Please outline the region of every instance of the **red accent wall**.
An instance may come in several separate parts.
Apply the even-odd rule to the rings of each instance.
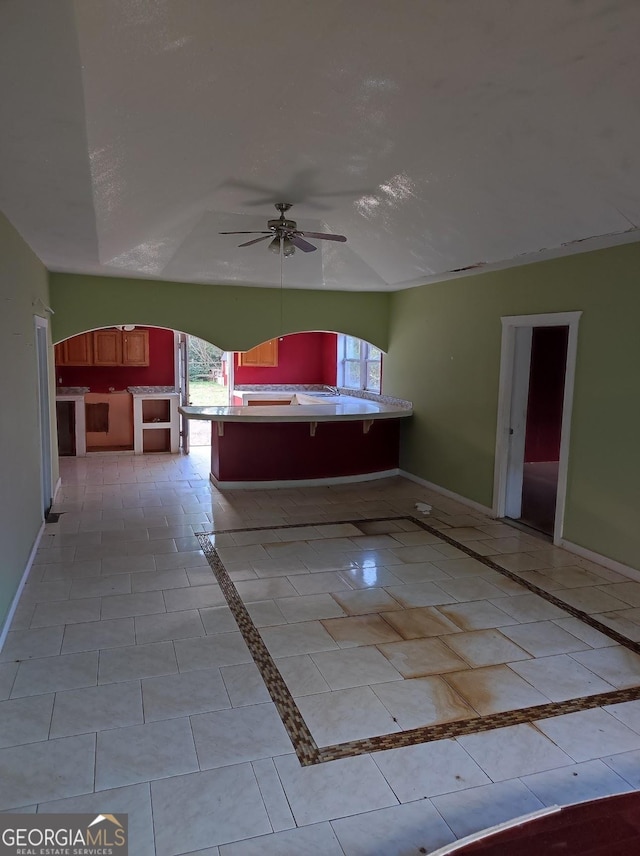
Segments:
[[[175,381],[174,354],[174,334],[172,330],[149,327],[149,367],[95,366],[91,367],[77,366],[56,366],[56,386],[88,386],[92,392],[107,392],[111,387],[118,391],[131,386],[172,386]],[[138,326],[137,329],[146,329]]]
[[[335,333],[314,332],[293,334],[280,338],[278,345],[278,367],[243,367],[238,365],[238,356],[234,354],[234,376],[236,385],[261,384],[327,384],[334,385],[336,381],[336,359],[337,337]]]
[[[211,471],[219,481],[247,481],[320,478],[357,475],[397,468],[399,459],[399,419],[375,420],[365,435],[362,421],[332,422],[318,422],[315,436],[311,436],[309,423],[225,423],[223,436],[219,437],[215,423],[213,423],[211,452],[212,456]]]
[[[569,327],[539,327],[533,329],[525,447],[525,462],[537,462],[558,461],[559,457],[568,336]]]

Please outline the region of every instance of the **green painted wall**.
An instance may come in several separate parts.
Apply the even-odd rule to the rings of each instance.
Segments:
[[[401,466],[408,471],[489,507],[492,502],[502,316],[577,310],[583,310],[579,331],[564,537],[570,541],[640,569],[640,242],[613,248],[412,289],[392,294],[388,356],[384,365],[384,392],[413,400],[416,415],[404,425]]]
[[[53,339],[58,341],[93,328],[125,324],[142,324],[177,329],[208,341],[225,350],[246,350],[265,340],[288,333],[315,330],[344,332],[366,340],[383,349],[387,350],[388,316],[390,295],[383,293],[320,291],[204,285],[52,273],[50,277],[52,305],[56,313],[53,319]]]
[[[14,596],[42,522],[37,363],[35,337],[34,314],[44,315],[42,306],[49,303],[48,276],[44,267],[4,216],[0,214],[0,385],[2,397],[0,412],[0,597],[0,631]],[[54,462],[53,484],[58,479],[56,458]],[[54,373],[51,362],[52,396]]]

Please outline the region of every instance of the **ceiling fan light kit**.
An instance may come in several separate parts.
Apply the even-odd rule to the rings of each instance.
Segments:
[[[262,236],[242,243],[238,247],[246,247],[271,238],[268,249],[275,254],[281,254],[286,258],[293,256],[297,248],[307,253],[316,251],[317,247],[307,241],[304,237],[310,237],[316,240],[329,240],[339,242],[346,242],[346,237],[341,235],[303,231],[298,229],[296,221],[290,220],[285,217],[286,212],[292,207],[291,203],[276,203],[275,207],[280,213],[280,218],[267,220],[268,231],[247,231],[219,232],[223,235],[237,235],[241,234]]]

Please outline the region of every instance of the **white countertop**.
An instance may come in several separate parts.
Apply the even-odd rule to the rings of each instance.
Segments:
[[[324,397],[317,403],[284,405],[228,406],[180,406],[179,410],[186,418],[204,421],[231,422],[326,422],[404,418],[412,415],[412,409],[392,404],[387,404],[341,395]],[[313,399],[313,393],[296,396],[301,400],[306,398]]]

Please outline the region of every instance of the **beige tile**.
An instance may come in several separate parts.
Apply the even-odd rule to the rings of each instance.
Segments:
[[[584,642],[591,647],[595,648],[608,647],[616,644],[611,638],[607,636],[574,617],[569,617],[555,620],[552,622]]]
[[[455,602],[456,598],[443,590],[437,583],[431,582],[415,583],[398,586],[390,586],[386,588],[387,593],[394,597],[396,601],[406,608],[427,606],[443,604]]]
[[[439,585],[445,592],[453,597],[457,601],[473,601],[498,597],[501,597],[504,593],[501,589],[489,582],[483,577],[472,577],[470,578],[464,578],[444,580],[439,581]]]
[[[19,667],[12,691],[12,698],[26,696],[32,696],[69,689],[96,685],[97,679],[98,655],[96,651],[88,653],[68,654],[53,657],[36,659],[22,662]]]
[[[313,660],[332,690],[342,689],[353,687],[398,680],[402,680],[402,675],[393,667],[389,661],[376,647],[356,647],[312,654]]]
[[[269,702],[271,698],[260,672],[255,663],[242,664],[222,667],[220,670],[225,686],[233,707],[239,707],[249,705],[254,705]]]
[[[285,795],[272,758],[252,761],[253,770],[274,832],[295,828],[295,822]],[[265,852],[264,838],[262,848],[258,852],[263,856]],[[282,856],[282,848],[277,852],[277,856]],[[246,842],[240,846],[247,846]],[[343,856],[339,852],[336,856]]]
[[[122,682],[153,676],[171,674],[177,672],[177,666],[173,643],[167,641],[121,648],[108,649],[101,652],[98,684],[104,684]]]
[[[320,619],[326,619],[344,616],[345,613],[328,592],[302,596],[283,598],[278,598],[275,602],[288,623]]]
[[[439,611],[456,624],[463,630],[476,630],[500,627],[517,623],[515,619],[488,601],[481,600],[459,604],[441,606]]]
[[[21,596],[21,600],[26,603],[50,603],[56,601],[63,601],[68,599],[71,588],[71,580],[59,580],[61,581],[43,582],[39,583],[33,582],[28,582],[25,586]]]
[[[20,775],[0,776],[0,809],[11,809],[93,791],[95,748],[95,735],[91,734],[29,744],[0,750],[0,769],[18,771]]]
[[[381,617],[396,630],[405,639],[414,639],[460,632],[460,628],[444,616],[435,607],[420,607],[406,610],[383,613]]]
[[[455,740],[441,740],[433,742],[379,752],[371,756],[398,798],[403,803],[423,800],[434,795],[467,789],[488,783],[489,779],[479,766]]]
[[[274,661],[289,690],[294,697],[329,691],[329,687],[309,654],[302,655],[279,658]]]
[[[174,643],[180,672],[183,672],[251,662],[252,658],[240,632],[229,632],[200,638],[179,640]]]
[[[568,613],[539,596],[531,593],[508,597],[501,597],[491,600],[496,606],[522,623],[565,618]]]
[[[431,638],[381,644],[379,649],[396,669],[406,678],[412,678],[453,671],[467,668],[467,663],[459,657],[439,639]]]
[[[119,619],[98,621],[79,624],[68,625],[65,630],[62,646],[62,653],[74,653],[135,644],[134,618]]]
[[[571,565],[558,568],[556,567],[549,569],[545,568],[540,570],[538,573],[556,584],[558,588],[569,588],[590,586],[602,584],[602,578],[578,566]],[[542,557],[542,551],[536,551],[536,557]],[[575,555],[573,559],[575,563]]]
[[[216,582],[216,584],[173,589],[163,592],[167,612],[176,611],[181,611],[226,605],[226,600],[222,591]]]
[[[613,755],[634,750],[640,749],[640,735],[629,728],[613,716],[601,708],[597,708],[559,716],[535,722],[536,727],[576,761],[583,761],[608,755]]]
[[[247,604],[247,610],[253,622],[257,627],[274,626],[286,624],[287,620],[278,605],[276,601],[269,600],[267,601],[259,601]]]
[[[397,804],[397,799],[377,767],[369,756],[361,756],[308,767],[301,767],[294,754],[275,759],[275,764],[297,824],[303,826]]]
[[[568,765],[571,761],[570,757],[549,739],[538,731],[533,725],[527,723],[498,729],[482,733],[466,735],[458,738],[458,742],[482,768],[494,782],[506,780]]]
[[[477,713],[459,697],[443,679],[435,676],[374,685],[371,687],[398,724],[404,730],[440,723],[477,717]]]
[[[391,548],[391,552],[403,563],[416,563],[431,562],[440,559],[442,555],[432,546],[423,544],[414,546],[397,546]]]
[[[258,578],[280,577],[291,575],[309,576],[309,570],[299,556],[289,556],[276,559],[269,558],[265,560],[256,561],[251,563],[251,567]],[[231,562],[227,567],[227,571],[232,566]]]
[[[146,592],[142,593],[107,597],[102,598],[102,619],[108,619],[123,618],[149,614],[162,613],[166,611],[163,597],[161,592]]]
[[[220,856],[300,856],[304,853],[308,856],[345,856],[329,823],[317,823],[309,826],[284,830],[273,834],[239,842],[223,845],[220,849]]]
[[[137,856],[155,856],[149,785],[145,783],[111,790],[103,791],[51,802],[41,803],[39,809],[41,813],[90,813],[94,815],[104,812],[117,814],[125,813],[129,815],[128,824],[129,850]]]
[[[190,853],[224,843],[271,833],[271,827],[251,764],[242,764],[153,782],[151,788],[156,836],[156,856],[173,856],[180,853]],[[184,818],[189,818],[189,823],[185,825]]]
[[[381,588],[386,585],[398,585],[402,580],[387,568],[379,566],[370,566],[368,567],[356,567],[346,568],[337,572],[340,578],[344,579],[350,588],[358,589]]]
[[[232,765],[240,763],[290,753],[293,748],[276,709],[273,703],[269,703],[236,708],[193,716],[191,720],[200,767],[202,769]]]
[[[316,573],[298,574],[294,576],[289,580],[296,590],[301,595],[308,595],[339,591],[349,590],[351,588],[337,572],[320,572]]]
[[[54,694],[44,696],[40,696],[35,703],[33,698],[29,697],[10,700],[0,702],[0,748],[47,740],[49,733]]]
[[[529,554],[522,552],[515,552],[491,556],[492,560],[501,567],[514,572],[525,571],[538,570],[546,566],[543,559],[534,558],[535,554]]]
[[[530,655],[496,629],[481,630],[454,634],[447,637],[446,644],[455,652],[462,657],[474,668],[505,663],[513,661],[528,659]]]
[[[231,632],[239,630],[237,624],[230,609],[226,606],[217,606],[219,607],[206,608],[199,610],[201,618],[207,634],[212,635],[219,633]]]
[[[193,586],[208,585],[212,584],[217,581],[211,568],[203,566],[199,567],[188,568],[185,570],[189,585]]]
[[[543,658],[510,664],[512,670],[518,674],[553,701],[558,701],[610,691],[614,689],[613,685],[603,680],[568,655],[562,654]],[[605,652],[615,649],[604,649]]]
[[[9,632],[0,654],[0,663],[29,659],[39,657],[54,656],[60,653],[62,641],[64,626],[55,626],[31,630],[17,630]]]
[[[618,598],[628,604],[636,607],[640,606],[640,582],[630,581],[629,582],[615,583],[600,587],[603,592]]]
[[[91,598],[68,601],[60,601],[48,603],[37,603],[31,621],[31,628],[35,628],[84,622],[100,619],[100,598]]]
[[[141,573],[136,573],[131,575],[132,590],[134,593],[186,587],[190,585],[190,581],[184,568],[176,570],[160,571]],[[213,576],[210,582],[214,582]]]
[[[454,835],[435,808],[427,801],[416,801],[411,803],[395,806],[334,821],[332,825],[346,856],[389,856],[389,854],[416,854],[426,852],[431,853],[454,840]]]
[[[139,681],[93,687],[56,693],[51,724],[51,737],[64,737],[143,723],[142,699]]]
[[[469,557],[463,558],[439,558],[432,563],[443,570],[452,577],[456,578],[482,576],[487,573],[490,569],[484,564],[477,559]]]
[[[585,651],[574,654],[573,658],[594,673],[615,687],[622,688],[640,686],[640,655],[619,646],[589,651]]]
[[[203,636],[205,632],[198,610],[187,610],[187,611],[163,613],[154,615],[136,616],[135,624],[136,641],[138,645],[148,643]]]
[[[276,598],[295,597],[298,593],[289,580],[285,578],[271,578],[267,579],[240,581],[236,585],[239,594],[245,603],[251,602],[268,600]]]
[[[360,686],[296,698],[301,713],[314,738],[319,746],[327,746],[349,741],[396,732],[399,728],[388,711],[368,686]]]
[[[342,618],[329,619],[322,622],[324,627],[341,648],[365,645],[373,645],[386,642],[398,641],[402,638],[380,615],[372,614],[373,615],[353,616]],[[388,614],[392,615],[402,615],[402,612]]]
[[[218,668],[142,679],[142,692],[144,704],[144,717],[146,722],[181,717],[230,707],[229,698]]]
[[[86,579],[77,579],[73,581],[70,594],[71,599],[100,597],[112,595],[127,594],[131,594],[131,579],[129,574],[117,574],[112,576],[103,576]]]
[[[96,750],[96,771],[95,790],[98,791],[155,779],[175,776],[197,770],[198,765],[189,718],[180,718],[98,732]]]
[[[584,587],[565,589],[555,592],[558,596],[571,605],[587,613],[594,614],[615,610],[624,609],[627,605],[620,599],[605,593],[600,587]]]
[[[202,551],[191,551],[189,552],[182,552],[170,553],[155,556],[155,570],[162,571],[177,569],[187,569],[195,567],[208,565],[207,560]]]
[[[504,664],[448,674],[445,679],[463,699],[482,715],[511,710],[548,703],[549,699]]]
[[[502,633],[526,651],[536,657],[544,657],[584,650],[588,648],[587,644],[552,621],[541,621],[501,628]]]
[[[337,648],[338,646],[319,621],[308,621],[276,627],[269,627],[261,630],[261,635],[266,646],[273,657],[286,657],[301,654],[305,654]]]
[[[350,615],[377,613],[402,608],[399,602],[392,597],[383,589],[372,588],[346,592],[338,592],[333,595],[338,604]]]

